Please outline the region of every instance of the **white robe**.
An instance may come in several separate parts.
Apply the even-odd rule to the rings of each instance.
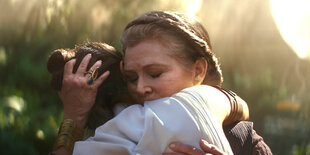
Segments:
[[[159,155],[165,152],[172,152],[167,146],[172,142],[177,141],[200,148],[199,141],[202,138],[215,145],[228,154],[233,154],[226,138],[212,106],[208,104],[208,98],[204,97],[204,94],[214,91],[219,91],[212,87],[202,85],[185,89],[171,97],[168,97],[152,101],[145,102],[144,106],[138,105],[132,105],[125,109],[114,118],[96,129],[94,137],[91,137],[84,141],[79,141],[75,143],[74,151],[73,154],[82,155],[88,154],[95,155],[100,154],[117,155],[126,154]]]

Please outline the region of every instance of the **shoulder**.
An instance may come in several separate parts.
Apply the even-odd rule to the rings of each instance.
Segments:
[[[131,105],[120,112],[120,113],[110,120],[96,129],[96,134],[99,133],[113,133],[111,134],[120,133],[124,134],[127,133],[134,132],[138,129],[136,128],[143,128],[144,120],[144,107],[140,105]]]
[[[191,102],[195,101],[202,102],[206,102],[206,101],[211,99],[211,95],[215,95],[213,94],[217,91],[215,89],[210,86],[204,85],[197,85],[192,87],[186,88],[177,93],[172,96],[172,98],[183,101]]]
[[[142,105],[134,104],[136,105],[132,105],[124,109],[117,115],[114,118],[107,122],[108,123],[112,122],[117,123],[124,124],[122,123],[128,124],[125,122],[132,122],[130,123],[136,122],[143,118],[145,113],[144,108]]]
[[[217,101],[219,102],[223,100],[227,100],[225,95],[220,91],[216,88],[212,86],[206,85],[199,85],[195,86],[183,89],[183,90],[173,95],[176,96],[187,96],[196,97],[202,99],[206,101]]]
[[[189,93],[194,92],[199,93],[212,92],[216,92],[216,88],[213,87],[208,85],[197,85],[195,86],[183,89],[183,90],[179,92],[181,93]]]

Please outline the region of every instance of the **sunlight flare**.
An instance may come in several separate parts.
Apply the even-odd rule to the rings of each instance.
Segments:
[[[282,37],[285,41],[294,51],[301,58],[305,58],[310,59],[310,11],[309,7],[310,5],[310,1],[304,0],[270,0],[270,6],[271,12],[277,27],[280,32]]]
[[[22,111],[25,107],[25,102],[23,98],[16,96],[11,96],[7,98],[6,97],[6,101],[7,105],[18,112],[22,112]]]
[[[183,4],[185,11],[186,12],[192,15],[196,15],[197,13],[200,9],[202,4],[202,0],[184,0],[183,3]]]
[[[37,130],[36,134],[37,138],[43,140],[44,138],[44,132],[40,129],[38,130]]]

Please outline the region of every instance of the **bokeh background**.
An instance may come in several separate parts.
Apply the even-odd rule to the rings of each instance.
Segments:
[[[46,63],[50,53],[56,48],[72,48],[77,44],[89,41],[99,41],[106,42],[121,50],[119,39],[125,24],[137,15],[149,10],[163,10],[187,12],[197,16],[209,31],[214,51],[219,58],[224,74],[224,86],[236,92],[248,102],[251,118],[258,133],[263,136],[266,142],[271,148],[274,154],[289,155],[294,154],[310,154],[310,24],[309,1],[304,0],[179,0],[86,0],[0,0],[0,154],[46,154],[51,150],[63,113],[62,106],[56,92],[49,87],[49,75],[46,68]]]

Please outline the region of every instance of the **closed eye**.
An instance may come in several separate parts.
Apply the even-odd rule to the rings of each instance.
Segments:
[[[158,73],[154,74],[150,74],[150,75],[152,78],[156,78],[161,77],[159,76],[163,73]]]

